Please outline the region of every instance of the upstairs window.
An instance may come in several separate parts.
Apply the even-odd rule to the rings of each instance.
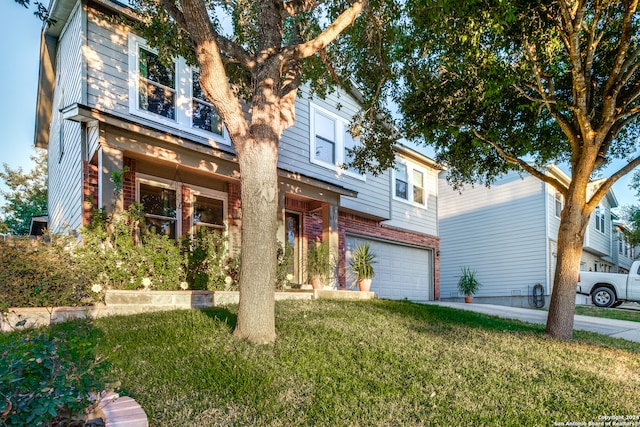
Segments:
[[[605,211],[603,207],[599,205],[598,205],[595,210],[596,230],[597,230],[603,233],[606,233],[605,226]]]
[[[562,194],[558,191],[556,189],[555,194],[555,217],[560,218],[561,216],[562,211],[563,207],[563,198]]]
[[[395,196],[400,199],[409,200],[409,195],[407,166],[404,164],[396,163],[395,174]]]
[[[358,143],[351,135],[348,131],[349,121],[315,105],[311,104],[310,112],[311,116],[311,131],[310,162],[329,169],[334,170],[339,173],[365,180],[365,176],[359,173],[354,168],[346,168],[343,166],[353,160],[351,151]]]
[[[334,119],[326,115],[316,111],[315,116],[315,146],[314,159],[329,164],[335,164],[336,160],[336,152],[335,148],[336,144],[336,123]]]
[[[424,207],[426,205],[425,184],[425,179],[426,173],[425,169],[403,159],[396,161],[393,173],[394,187],[394,198],[403,201]]]
[[[174,120],[176,107],[176,86],[175,63],[172,67],[162,64],[155,53],[140,46],[138,56],[138,60],[139,80],[138,84],[139,102],[138,107],[143,110]]]
[[[212,104],[206,100],[206,97],[199,83],[199,70],[192,70],[192,127],[195,128],[211,132],[223,136],[223,125],[220,117]]]
[[[131,114],[143,117],[158,123],[226,144],[230,144],[229,137],[225,134],[221,118],[211,103],[207,101],[199,82],[199,73],[197,69],[189,66],[183,58],[177,58],[169,64],[163,63],[155,50],[147,46],[145,40],[131,33],[129,40],[129,110]]]

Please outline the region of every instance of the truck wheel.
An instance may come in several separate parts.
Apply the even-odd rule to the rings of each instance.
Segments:
[[[595,306],[600,307],[609,307],[613,305],[616,300],[614,292],[610,289],[605,287],[597,287],[592,293],[592,301]]]
[[[613,308],[620,306],[623,302],[624,301],[619,300],[617,301],[616,301],[610,306]]]

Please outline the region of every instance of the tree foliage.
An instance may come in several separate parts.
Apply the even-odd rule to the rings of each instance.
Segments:
[[[569,1],[536,2],[422,1],[410,10],[411,26],[402,44],[406,62],[403,73],[406,88],[397,96],[404,113],[404,127],[410,136],[423,139],[435,145],[439,159],[447,163],[454,183],[487,182],[510,169],[523,169],[539,177],[549,163],[569,163],[574,174],[579,167],[587,167],[589,174],[616,159],[626,159],[638,149],[640,92],[638,17],[636,2],[598,1],[577,2]],[[629,165],[620,172],[626,173],[639,163],[638,158],[630,158]],[[567,187],[553,181],[554,186],[566,194]],[[605,185],[607,190],[620,175],[616,174]]]
[[[4,171],[0,173],[0,178],[8,189],[7,191],[0,190],[0,194],[6,199],[5,205],[0,208],[5,215],[4,222],[7,231],[13,234],[23,235],[29,234],[32,217],[46,215],[47,211],[47,156],[43,152],[30,156],[35,165],[30,171],[25,173],[21,167],[14,169],[5,163],[3,165]]]
[[[525,1],[519,0],[501,1],[419,0],[407,9],[405,34],[398,43],[402,63],[397,101],[403,112],[402,126],[408,136],[435,145],[438,160],[447,165],[451,182],[456,188],[474,182],[490,183],[494,178],[512,169],[524,171],[555,187],[565,198],[558,239],[559,250],[547,331],[554,336],[571,337],[575,289],[584,234],[591,214],[601,199],[616,181],[640,163],[636,151],[639,145],[640,87],[640,20],[637,1],[585,0]],[[616,172],[602,180],[594,192],[590,182],[591,177],[614,159],[624,159],[628,162]],[[564,183],[545,173],[549,163],[568,163],[571,173],[570,183]]]

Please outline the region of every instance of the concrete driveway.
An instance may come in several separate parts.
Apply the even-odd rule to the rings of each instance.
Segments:
[[[640,322],[626,321],[579,315],[575,315],[574,322],[574,330],[581,330],[595,332],[615,338],[621,338],[629,341],[640,342]],[[448,302],[433,301],[428,303],[457,309],[470,311],[533,323],[546,324],[548,312],[541,310],[475,303],[471,304]]]

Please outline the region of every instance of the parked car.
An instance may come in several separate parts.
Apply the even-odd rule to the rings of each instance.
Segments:
[[[579,279],[577,286],[577,293],[590,296],[594,305],[598,307],[615,307],[626,301],[640,302],[640,261],[635,261],[632,265],[629,274],[622,274],[598,272],[580,272]]]

